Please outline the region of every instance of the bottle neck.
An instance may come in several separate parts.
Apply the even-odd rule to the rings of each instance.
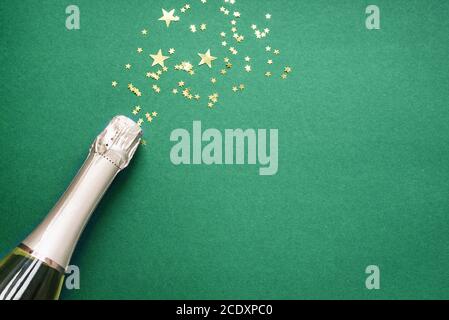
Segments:
[[[117,174],[121,170],[114,163],[107,158],[95,152],[91,152],[74,179],[68,188],[41,224],[22,242],[21,247],[33,256],[60,270],[66,269],[79,238],[93,211]]]

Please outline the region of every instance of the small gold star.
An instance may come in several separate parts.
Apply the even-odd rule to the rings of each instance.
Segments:
[[[149,32],[145,29],[144,29],[141,31],[142,35],[147,35],[148,33]]]
[[[180,81],[178,84],[179,87],[182,87],[186,84],[182,81]]]
[[[118,84],[117,81],[112,81],[112,87],[117,87]]]
[[[138,49],[137,47],[137,52],[140,53],[144,52],[143,51],[143,49],[139,47]]]
[[[239,87],[242,92],[245,88],[245,85],[244,84],[240,84]]]
[[[152,66],[159,65],[162,67],[164,67],[164,61],[167,59],[169,59],[169,57],[163,56],[162,51],[160,48],[157,54],[150,54],[150,56],[153,60]]]
[[[247,72],[251,72],[252,70],[250,65],[246,65],[245,67],[245,71]]]
[[[200,26],[200,30],[203,31],[207,29],[207,25],[205,24],[201,24]]]
[[[288,75],[287,77],[287,73],[286,75],[285,73],[281,75],[281,78],[285,80],[286,78],[287,80]]]
[[[271,14],[266,14],[265,17],[267,19],[271,19]]]
[[[237,86],[233,86],[232,89],[233,92],[237,92],[238,91],[238,87]]]
[[[211,81],[214,85],[217,81],[216,78],[211,78]]]
[[[285,66],[284,72],[287,73],[291,73],[292,69],[292,68],[287,66],[286,68]]]
[[[218,58],[211,56],[210,50],[209,48],[207,52],[203,54],[199,53],[198,54],[201,58],[199,65],[207,64],[209,67],[210,69],[212,66],[211,62],[215,60]]]
[[[223,69],[219,72],[223,75],[224,75],[228,72],[224,69]]]
[[[248,55],[246,58],[245,56],[245,61],[248,62],[250,62],[251,59]]]
[[[170,48],[169,50],[169,54],[172,55],[175,53],[175,49],[174,48]]]
[[[154,111],[153,110],[152,115],[153,117],[157,117],[158,115],[158,113]]]
[[[170,24],[173,20],[174,22],[179,21],[179,17],[178,16],[174,16],[175,9],[172,9],[172,10],[168,12],[164,9],[162,9],[163,15],[160,19],[159,17],[159,21],[165,21],[167,27],[169,27]]]
[[[275,55],[279,55],[280,54],[280,50],[279,49],[275,49],[274,52]]]
[[[130,68],[131,70],[131,63],[130,65],[129,63],[125,65],[125,68],[129,70]]]
[[[172,90],[173,95],[174,94],[177,94],[178,92],[178,90],[176,88]]]
[[[271,51],[271,47],[270,46],[266,46],[268,47],[265,47],[265,49],[267,52]]]
[[[273,65],[273,61],[271,59],[267,61],[267,64],[271,65],[272,63]]]
[[[265,75],[267,77],[271,77],[272,75],[272,73],[270,72],[266,72]]]

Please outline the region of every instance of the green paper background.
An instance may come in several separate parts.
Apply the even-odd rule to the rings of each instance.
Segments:
[[[87,154],[90,143],[114,114],[130,115],[135,104],[161,115],[150,126],[144,125],[147,147],[140,148],[131,166],[119,176],[102,201],[82,237],[72,261],[81,269],[81,290],[63,291],[63,299],[304,299],[449,298],[449,234],[448,230],[449,182],[449,36],[449,1],[375,1],[381,10],[381,30],[370,31],[365,28],[365,9],[372,1],[237,0],[236,9],[242,13],[238,28],[246,37],[236,58],[220,46],[219,31],[230,32],[229,20],[217,11],[224,1],[190,1],[192,8],[185,16],[178,11],[186,3],[178,1],[25,1],[0,2],[0,68],[1,72],[0,155],[0,255],[5,255],[44,218],[74,176]],[[171,131],[176,128],[191,128],[193,120],[201,120],[204,128],[279,128],[279,173],[272,177],[258,176],[258,166],[173,166],[169,159]],[[212,70],[202,65],[194,77],[170,70],[158,83],[164,92],[154,95],[144,74],[151,69],[148,54],[174,47],[177,53],[166,62],[171,67],[182,60],[199,61],[197,54],[210,48],[218,58]],[[179,80],[190,81],[203,97],[202,103],[189,102],[168,92]],[[69,32],[65,27],[65,7],[76,3],[81,11],[81,30]],[[365,267],[372,264],[381,268],[381,290],[370,291],[365,288]],[[176,8],[181,20],[167,28],[159,20],[161,9]],[[270,36],[257,42],[248,27],[253,23],[271,28]],[[225,78],[218,75],[224,56],[231,57],[235,66]],[[265,45],[282,50],[272,67],[268,68]],[[217,91],[221,100],[214,111],[205,107],[207,94]],[[189,33],[187,26],[204,22],[209,25],[206,32]],[[145,93],[138,100],[125,87],[131,81]],[[253,73],[244,73],[242,58],[252,56]],[[278,77],[286,64],[294,70],[285,82]],[[235,95],[229,86],[244,83],[248,89]],[[208,80],[213,74],[220,80],[214,90]],[[151,30],[148,38],[139,35],[143,27]],[[271,80],[262,76],[268,69],[274,71]],[[263,18],[268,11],[274,16],[269,22]],[[134,66],[129,72],[122,67],[129,62]],[[119,81],[119,88],[112,89],[111,80]],[[141,56],[135,52],[138,46],[145,50]]]

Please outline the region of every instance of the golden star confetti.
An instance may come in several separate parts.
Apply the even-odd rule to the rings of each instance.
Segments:
[[[150,56],[153,60],[152,66],[159,65],[162,67],[164,67],[164,61],[167,59],[169,59],[169,57],[163,56],[162,51],[160,48],[157,54],[151,54]]]
[[[160,19],[159,17],[159,21],[165,21],[167,27],[169,27],[171,22],[176,22],[180,20],[178,16],[174,16],[175,10],[176,9],[172,9],[172,10],[168,12],[164,9],[162,9],[163,15]]]
[[[201,60],[199,64],[200,65],[206,64],[210,68],[212,68],[212,61],[216,60],[218,58],[211,56],[210,49],[208,49],[206,53],[203,54],[199,53],[198,54],[201,58]]]
[[[178,7],[188,20],[187,13],[192,14],[192,20],[184,22],[180,35],[183,41],[190,41],[192,45],[198,46],[197,50],[191,50],[191,46],[187,46],[190,50],[177,52],[175,48],[165,47],[161,44],[157,52],[150,55],[151,69],[147,60],[144,69],[139,71],[138,63],[131,58],[122,71],[126,76],[140,76],[146,81],[151,81],[147,88],[162,96],[169,94],[182,97],[185,103],[195,103],[202,100],[203,90],[207,90],[207,86],[213,87],[217,90],[225,90],[235,93],[245,91],[245,84],[236,85],[238,78],[247,74],[247,78],[258,76],[273,77],[272,66],[282,63],[273,57],[280,55],[281,48],[274,49],[270,46],[265,44],[257,50],[266,52],[266,58],[252,60],[248,53],[254,54],[255,47],[251,48],[251,44],[255,43],[254,34],[256,39],[263,39],[268,36],[273,37],[275,33],[270,22],[272,15],[267,13],[251,21],[251,17],[242,12],[235,0],[223,0],[218,12],[214,10],[215,15],[225,15],[220,19],[216,19],[211,15],[206,18],[211,20],[194,20],[195,5],[193,11],[189,3]],[[176,27],[172,24],[181,20],[174,9],[162,9],[162,16],[153,17],[155,23],[165,22],[164,32],[171,32]],[[165,77],[169,79],[174,71],[184,71],[193,81],[182,82],[172,78],[170,82],[160,79]],[[207,31],[214,31],[216,42],[202,47],[200,33]],[[140,126],[145,122],[149,125],[158,116],[156,112],[144,111],[146,122],[141,119],[137,121]],[[207,98],[207,107],[213,109],[217,106],[219,95],[217,91]],[[293,70],[289,65],[280,70],[280,78],[285,81]],[[142,92],[136,87],[131,82],[127,89],[137,97],[142,97]],[[149,51],[145,44],[136,43],[134,49],[139,54]],[[215,73],[213,69],[217,59],[223,59],[224,63]],[[201,82],[201,87],[195,88],[195,78],[203,78],[211,80]],[[256,72],[260,65],[267,67],[268,71],[260,74]],[[148,26],[141,31],[142,36],[147,36],[152,26]],[[142,112],[140,108],[135,107],[132,111],[133,115],[138,116]],[[226,55],[232,57],[240,54],[243,58],[230,60]],[[118,81],[114,80],[110,85],[114,88],[118,86]],[[209,5],[210,1],[200,0],[201,5]],[[169,62],[176,56],[178,60],[176,65]],[[240,23],[243,16],[247,19],[244,25]],[[120,81],[130,82],[134,78],[127,80],[116,78]],[[207,47],[212,48],[214,55],[211,50],[201,51]],[[164,87],[171,82],[172,89]],[[217,79],[219,75],[224,76],[218,83]],[[197,64],[195,58],[198,54],[200,59]],[[196,38],[192,43],[189,35]],[[208,68],[200,67],[207,64]],[[195,32],[195,36],[189,34]],[[162,34],[160,38],[165,38]]]
[[[128,89],[137,96],[140,97],[142,95],[140,90],[132,85],[133,84],[128,84]]]

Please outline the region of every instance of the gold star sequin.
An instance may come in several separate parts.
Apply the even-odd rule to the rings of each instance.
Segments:
[[[215,84],[217,82],[216,78],[211,78],[211,83]]]
[[[267,77],[271,77],[272,75],[272,73],[270,72],[266,72],[265,75]]]
[[[131,63],[130,65],[129,63],[125,65],[125,69],[129,70],[130,68],[131,70]]]
[[[252,70],[250,65],[246,65],[245,67],[245,71],[247,72],[251,72]]]
[[[273,61],[271,59],[267,61],[267,64],[271,65],[272,63],[273,65]]]
[[[178,84],[179,87],[184,87],[185,84],[184,81],[180,81]]]
[[[141,32],[142,35],[147,35],[148,33],[149,32],[145,29],[144,28]]]
[[[137,52],[140,53],[144,52],[143,51],[143,49],[139,47],[138,49],[137,47]]]
[[[172,90],[172,93],[176,95],[178,92],[178,88],[177,90],[176,88]]]
[[[168,12],[164,9],[162,9],[163,15],[160,19],[159,17],[159,21],[165,21],[167,27],[169,27],[169,26],[171,22],[175,22],[179,21],[179,17],[178,16],[174,16],[175,9],[172,9],[172,10]]]
[[[203,54],[199,53],[198,54],[201,58],[199,65],[207,64],[210,69],[212,66],[211,62],[215,60],[218,58],[211,56],[210,50],[209,48],[207,52]]]
[[[232,89],[233,92],[237,92],[238,91],[238,87],[237,86],[233,86]]]
[[[201,23],[200,28],[201,31],[205,31],[207,29],[207,25],[206,24],[202,24]]]
[[[169,50],[169,54],[172,55],[175,53],[175,49],[174,48],[170,48]]]
[[[111,83],[112,87],[117,87],[118,84],[117,81],[112,81],[112,85]]]
[[[157,54],[150,55],[150,56],[153,60],[152,66],[159,65],[162,67],[164,67],[164,61],[167,59],[169,59],[169,57],[163,56],[162,51],[160,48]]]

